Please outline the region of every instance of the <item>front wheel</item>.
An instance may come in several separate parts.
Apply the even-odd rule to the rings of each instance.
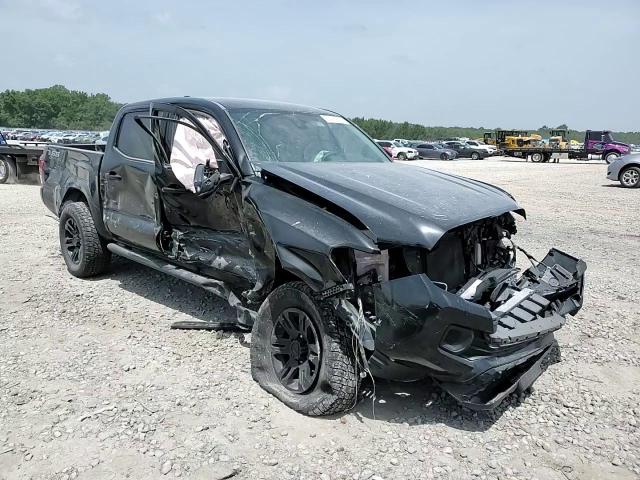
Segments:
[[[406,160],[407,157],[405,153],[403,152],[401,152],[397,154],[396,158],[399,160]]]
[[[449,160],[449,158],[448,154],[444,153],[443,152],[440,156],[440,159],[443,160]]]
[[[607,164],[610,164],[618,158],[619,158],[620,155],[618,153],[614,152],[609,152],[604,156],[604,160],[605,160]]]
[[[317,298],[312,290],[302,282],[292,282],[280,286],[271,293],[260,308],[252,330],[251,353],[251,366],[252,376],[262,387],[289,407],[300,413],[312,416],[331,415],[350,409],[356,404],[360,382],[357,357],[353,347],[353,334],[346,324],[338,318],[332,305]]]
[[[628,167],[622,171],[619,178],[621,185],[627,188],[636,188],[640,187],[640,167],[632,166]]]
[[[472,160],[476,160],[480,159],[480,155],[476,152],[472,152],[471,157]]]
[[[94,276],[104,272],[108,267],[111,255],[107,249],[105,243],[99,235],[88,207],[84,202],[69,202],[64,205],[59,221],[59,232],[61,251],[69,272],[76,277],[83,278]]]

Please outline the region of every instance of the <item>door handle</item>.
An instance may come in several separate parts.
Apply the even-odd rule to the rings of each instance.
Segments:
[[[118,173],[114,171],[111,171],[107,174],[110,179],[117,180],[122,180],[122,178]]]

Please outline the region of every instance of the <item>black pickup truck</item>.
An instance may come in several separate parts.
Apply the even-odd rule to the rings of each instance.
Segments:
[[[294,409],[311,416],[341,412],[355,405],[361,381],[368,376],[406,381],[432,377],[457,400],[474,409],[492,409],[512,392],[527,389],[538,377],[555,341],[553,332],[581,309],[585,263],[554,248],[542,259],[524,271],[516,269],[515,216],[525,214],[511,195],[498,188],[478,181],[393,162],[374,141],[344,117],[327,110],[259,101],[185,97],[141,102],[125,106],[117,115],[104,154],[74,147],[48,146],[43,163],[42,200],[59,218],[60,246],[69,272],[81,278],[105,273],[112,253],[190,282],[228,300],[239,312],[231,322],[239,329],[252,330],[251,353],[252,376],[261,386]]]

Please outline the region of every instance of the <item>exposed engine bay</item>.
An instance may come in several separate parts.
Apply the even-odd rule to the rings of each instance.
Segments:
[[[476,409],[494,408],[511,390],[528,387],[541,372],[540,363],[555,342],[552,332],[563,326],[566,314],[575,314],[581,307],[585,263],[554,248],[539,262],[514,243],[512,237],[516,232],[515,218],[509,212],[496,217],[483,219],[447,232],[432,250],[416,247],[389,247],[376,254],[355,253],[354,295],[362,301],[363,319],[370,328],[375,347],[368,361],[374,375],[382,378],[412,380],[431,375],[460,402]],[[516,254],[519,249],[533,264],[523,271],[516,267]]]

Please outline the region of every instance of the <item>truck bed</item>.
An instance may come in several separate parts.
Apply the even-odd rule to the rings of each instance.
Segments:
[[[45,150],[41,196],[44,203],[57,217],[60,213],[62,204],[69,199],[73,200],[75,196],[82,194],[87,199],[91,212],[97,220],[102,218],[100,207],[100,182],[99,177],[100,167],[104,153],[104,145],[85,145],[63,146],[49,144]]]

